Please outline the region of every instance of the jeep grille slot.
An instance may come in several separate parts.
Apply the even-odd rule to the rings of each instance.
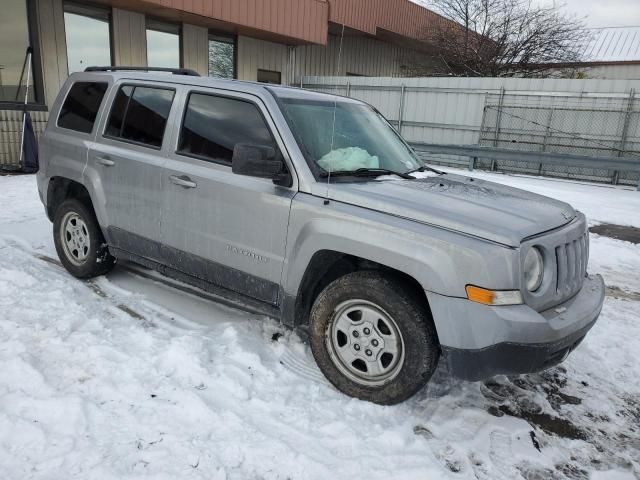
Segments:
[[[555,247],[557,272],[557,278],[556,291],[563,299],[571,297],[581,289],[586,275],[588,259],[588,247],[589,241],[587,232],[580,237],[565,244]]]

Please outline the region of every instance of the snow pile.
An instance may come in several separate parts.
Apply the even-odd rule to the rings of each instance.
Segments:
[[[37,199],[34,177],[0,177],[0,375],[0,479],[36,478],[129,479],[137,478],[266,479],[386,478],[401,479],[634,478],[640,476],[640,355],[640,328],[636,300],[607,298],[599,323],[563,365],[540,374],[470,383],[453,380],[440,368],[427,389],[402,405],[387,408],[347,398],[328,385],[315,366],[308,347],[275,322],[227,308],[166,286],[152,276],[140,277],[142,270],[120,267],[107,277],[84,283],[72,278],[56,263],[49,224]],[[604,273],[609,283],[640,293],[640,246],[596,236],[592,238],[590,271]],[[620,215],[624,200],[611,207],[589,199],[584,185],[584,197],[575,196],[587,214],[592,206],[605,221]],[[552,189],[569,201],[575,193],[573,184],[518,178],[517,182]],[[640,208],[626,215],[627,221],[640,224]],[[21,204],[6,200],[9,191]],[[593,198],[602,190],[591,186]],[[611,189],[624,197],[625,190]]]
[[[379,464],[378,473],[372,472],[371,478],[390,478],[393,466],[402,465],[401,478],[411,478],[411,472],[439,472],[436,458],[426,452],[421,438],[413,435],[406,408],[383,408],[346,398],[322,381],[301,381],[301,376],[279,363],[285,351],[306,365],[313,365],[304,344],[273,322],[209,304],[210,324],[194,322],[167,311],[111,284],[108,280],[87,284],[70,279],[61,268],[38,258],[26,247],[4,239],[0,240],[0,287],[3,293],[0,327],[0,454],[0,478],[136,478],[142,474],[171,478],[248,478],[331,478],[337,468],[348,478],[356,478],[365,470]],[[273,333],[285,333],[278,341],[272,341]]]
[[[430,170],[426,170],[422,172],[420,171],[412,172],[410,175],[416,179],[421,179],[440,176],[440,174]],[[382,175],[375,178],[378,181],[395,181],[404,180],[396,175]]]
[[[440,174],[436,172],[430,170],[426,170],[424,171],[418,171],[411,174],[413,176],[417,179],[429,178],[432,177],[439,176]]]

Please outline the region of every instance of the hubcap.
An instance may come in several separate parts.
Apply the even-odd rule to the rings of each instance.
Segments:
[[[76,212],[67,212],[63,218],[60,232],[61,242],[66,256],[69,261],[75,265],[79,266],[85,263],[89,254],[91,245],[88,229],[83,219]]]
[[[373,303],[363,300],[354,299],[341,303],[335,310],[329,325],[326,337],[326,344],[334,364],[345,376],[362,385],[369,386],[375,386],[383,384],[394,378],[401,370],[404,360],[404,345],[401,333],[394,319],[381,308]]]

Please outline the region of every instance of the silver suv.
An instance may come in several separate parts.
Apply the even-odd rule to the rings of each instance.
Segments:
[[[162,73],[110,68],[95,68],[69,76],[54,104],[42,139],[38,189],[53,227],[56,250],[67,271],[81,279],[107,273],[117,261],[132,261],[209,291],[243,308],[272,317],[306,334],[319,367],[332,384],[348,395],[382,404],[394,404],[409,398],[428,382],[441,359],[452,374],[467,380],[538,371],[561,362],[580,342],[599,316],[604,296],[603,278],[587,274],[589,242],[586,217],[565,203],[509,187],[436,170],[424,165],[378,111],[356,100],[285,87],[198,77],[187,71]]]

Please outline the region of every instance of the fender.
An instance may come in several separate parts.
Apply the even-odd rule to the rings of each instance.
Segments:
[[[111,224],[106,205],[106,200],[104,187],[102,185],[102,179],[100,173],[96,169],[92,162],[88,162],[85,169],[83,177],[83,183],[89,193],[98,222],[101,226],[107,243],[112,243],[108,233],[108,228]]]
[[[286,259],[283,270],[282,285],[285,298],[296,297],[308,265],[316,252],[323,250],[330,250],[372,261],[405,273],[415,279],[425,291],[453,297],[466,298],[465,287],[468,283],[496,289],[513,288],[519,277],[519,272],[514,270],[518,264],[517,257],[517,251],[478,238],[457,234],[438,228],[360,207],[333,201],[324,206],[323,199],[307,194],[301,193],[296,196],[292,205],[288,234]]]

